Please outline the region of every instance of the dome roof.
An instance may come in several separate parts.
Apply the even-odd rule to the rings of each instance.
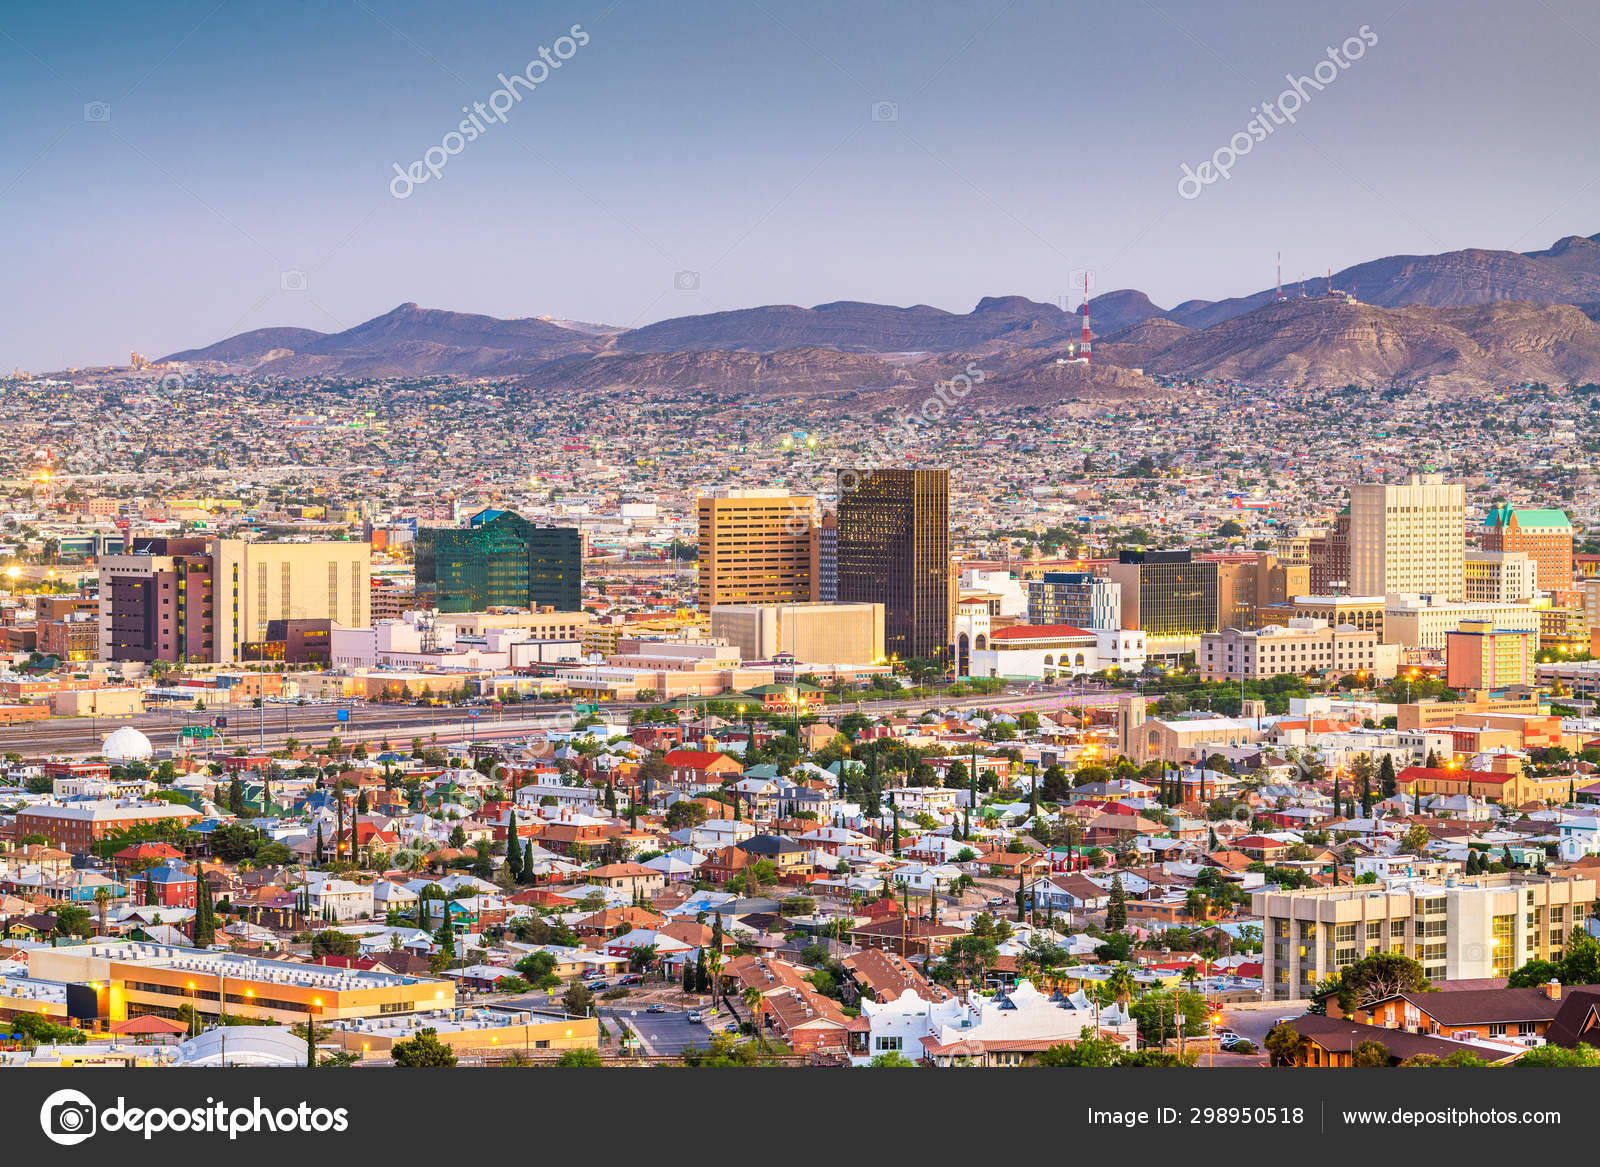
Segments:
[[[154,752],[151,742],[143,733],[130,726],[124,726],[114,731],[105,738],[102,751],[108,762],[117,763],[148,760]]]

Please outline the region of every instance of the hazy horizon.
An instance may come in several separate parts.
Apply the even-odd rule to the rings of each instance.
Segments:
[[[1481,248],[1529,251],[1600,230],[1600,154],[1586,148],[1587,66],[1600,40],[1600,12],[1575,0],[1547,0],[1507,18],[1487,0],[1392,0],[1376,9],[1334,0],[1306,12],[1229,0],[1106,7],[1027,0],[941,0],[870,7],[823,0],[800,12],[755,1],[690,0],[665,10],[633,2],[487,3],[447,10],[413,0],[257,5],[176,0],[157,14],[84,0],[0,15],[0,86],[12,114],[1,129],[0,202],[13,268],[0,371],[125,362],[131,349],[155,358],[259,327],[297,326],[335,333],[405,303],[505,317],[543,316],[631,327],[674,316],[767,304],[857,300],[968,311],[986,295],[1075,303],[1087,268],[1096,294],[1136,287],[1162,306],[1248,294],[1270,285],[1280,249],[1285,282],[1389,255]],[[1217,180],[1181,197],[1178,182],[1259,116],[1256,109],[1366,28],[1365,49]],[[396,171],[419,161],[541,54],[505,114],[397,199]]]

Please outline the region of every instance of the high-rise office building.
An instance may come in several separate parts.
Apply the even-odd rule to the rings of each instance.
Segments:
[[[1573,589],[1573,529],[1568,516],[1561,509],[1502,506],[1490,508],[1481,533],[1482,548],[1486,551],[1523,552],[1536,564],[1538,589],[1564,593]]]
[[[916,658],[944,658],[949,648],[951,601],[949,542],[949,475],[947,470],[878,469],[841,471],[837,515],[838,600],[885,604],[885,648],[889,655],[904,660]]]
[[[1452,601],[1464,601],[1465,497],[1463,485],[1446,483],[1440,474],[1411,475],[1405,484],[1363,484],[1352,487],[1350,507],[1350,564],[1349,595],[1419,594]]]
[[[1066,625],[1086,629],[1117,629],[1121,627],[1121,586],[1114,581],[1086,572],[1045,572],[1040,579],[1027,581],[1027,620],[1031,625]]]
[[[770,489],[726,489],[698,498],[698,605],[703,612],[719,604],[753,604],[806,602],[818,599],[813,563],[815,555],[813,530],[818,516],[816,499]]]
[[[250,647],[269,640],[269,624],[275,621],[324,620],[353,628],[370,624],[370,546],[364,542],[269,543],[217,538],[132,538],[125,554],[102,557],[99,562],[100,660],[230,663],[253,658]]]
[[[838,548],[837,515],[829,510],[823,514],[819,524],[813,529],[813,573],[817,600],[824,603],[835,603],[838,598],[837,556]]]
[[[539,527],[513,512],[491,509],[474,514],[465,528],[419,528],[415,544],[416,604],[446,613],[474,612],[496,607],[574,611],[581,610],[582,536],[577,528]]]
[[[1307,559],[1309,571],[1307,586],[1308,594],[1323,595],[1352,595],[1350,584],[1350,511],[1348,506],[1336,518],[1331,528],[1309,539],[1307,545]]]
[[[1143,551],[1119,551],[1119,562],[1110,567],[1110,578],[1121,585],[1122,621],[1123,628],[1144,630],[1147,639],[1192,639],[1217,629],[1218,609],[1218,562],[1195,560],[1189,550]]]

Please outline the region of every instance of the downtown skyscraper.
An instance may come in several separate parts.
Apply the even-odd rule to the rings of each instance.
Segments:
[[[944,659],[950,640],[951,597],[949,535],[949,473],[945,469],[840,470],[837,512],[837,597],[840,602],[872,602],[885,604],[885,651],[903,661],[917,658]]]

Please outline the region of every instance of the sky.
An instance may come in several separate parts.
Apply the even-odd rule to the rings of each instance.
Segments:
[[[1600,9],[1589,0],[1539,0],[1510,8],[1484,0],[1173,0],[1086,4],[1071,0],[803,0],[532,0],[447,3],[400,0],[166,0],[158,4],[58,0],[0,6],[0,240],[9,268],[0,296],[0,370],[41,371],[160,355],[265,326],[344,330],[403,303],[507,317],[546,315],[622,326],[759,304],[860,300],[968,311],[984,296],[1015,294],[1076,307],[1087,272],[1093,294],[1138,287],[1164,307],[1270,287],[1280,250],[1286,281],[1384,255],[1482,247],[1528,251],[1600,229],[1600,159],[1589,122]],[[1318,79],[1328,80],[1278,104],[1290,75]],[[1249,128],[1273,101],[1271,132]]]

